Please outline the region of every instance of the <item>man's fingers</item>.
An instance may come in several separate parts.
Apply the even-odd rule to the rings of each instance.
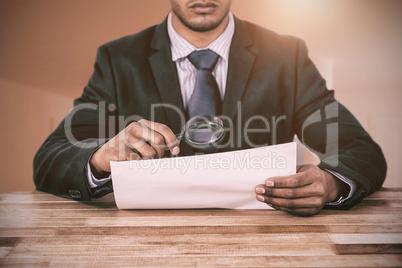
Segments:
[[[139,152],[144,159],[161,158],[164,154],[167,147],[167,142],[165,136],[156,130],[164,132],[168,136],[173,135],[176,140],[178,139],[169,128],[162,124],[151,122],[147,120],[140,120],[129,125],[125,130],[124,137],[126,146],[127,146]],[[172,148],[172,153],[179,154],[178,149]]]
[[[268,187],[265,185],[258,185],[256,188],[256,192],[257,194],[261,194],[267,196],[278,197],[292,199],[306,197],[318,196],[322,196],[325,194],[324,189],[321,185],[317,184],[309,184],[309,185],[301,187],[293,188],[282,188]]]
[[[297,173],[293,175],[281,177],[273,177],[266,180],[265,185],[269,187],[282,188],[288,188],[301,187],[310,184],[314,181],[314,178],[303,172],[301,173]]]
[[[139,120],[141,121],[131,123],[117,135],[110,140],[94,153],[90,160],[91,168],[98,173],[103,172],[110,172],[110,161],[120,161],[146,159],[161,158],[164,154],[167,147],[176,156],[179,152],[178,141],[174,133],[165,125],[151,122],[147,120]]]
[[[153,134],[154,133],[160,134],[163,139],[163,147],[161,147],[165,150],[166,149],[170,150],[173,155],[177,155],[179,152],[179,141],[176,136],[170,128],[163,124],[149,121],[144,119],[137,122],[145,126],[149,129],[153,130]],[[159,136],[149,138],[155,143],[152,144],[158,144],[159,146],[160,141],[161,141]],[[153,138],[157,140],[153,141]]]
[[[144,159],[160,158],[164,155],[166,146],[164,137],[159,133],[151,129],[147,126],[143,126],[142,139],[146,141],[144,145],[137,149],[142,155]]]

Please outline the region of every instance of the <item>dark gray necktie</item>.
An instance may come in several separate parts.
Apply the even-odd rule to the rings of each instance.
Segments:
[[[188,110],[189,118],[199,115],[221,115],[221,99],[218,86],[212,72],[220,56],[211,50],[207,49],[207,50],[194,51],[187,57],[197,70],[194,92],[190,98],[188,105]]]

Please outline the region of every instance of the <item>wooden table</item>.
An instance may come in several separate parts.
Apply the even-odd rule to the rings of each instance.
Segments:
[[[325,210],[319,215],[311,217],[296,217],[280,211],[232,210],[117,210],[112,194],[91,204],[72,201],[39,192],[0,193],[0,266],[24,266],[89,267],[154,266],[161,267],[194,266],[299,267],[402,267],[402,189],[384,189],[363,201],[360,205],[349,211],[339,211]]]

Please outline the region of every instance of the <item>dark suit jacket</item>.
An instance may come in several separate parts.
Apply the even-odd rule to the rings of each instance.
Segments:
[[[342,105],[329,105],[335,101],[333,92],[327,89],[324,80],[308,57],[306,45],[302,40],[288,36],[282,36],[253,24],[235,19],[235,32],[230,50],[227,86],[223,104],[223,115],[233,119],[233,132],[227,135],[227,141],[232,141],[223,151],[242,149],[260,145],[291,142],[295,133],[310,149],[322,154],[324,158],[319,166],[335,171],[355,181],[359,188],[352,198],[339,208],[349,208],[361,201],[364,197],[381,187],[386,173],[386,165],[384,157],[380,149],[349,111]],[[170,43],[167,31],[167,24],[165,20],[162,24],[146,29],[140,33],[121,38],[101,46],[98,51],[93,74],[83,92],[81,97],[75,100],[73,110],[44,143],[36,154],[34,161],[34,179],[37,189],[61,196],[78,200],[87,200],[107,194],[111,191],[111,186],[89,191],[86,174],[86,164],[94,150],[130,122],[143,118],[166,124],[176,133],[180,132],[183,123],[176,110],[169,108],[159,108],[152,112],[151,105],[161,103],[172,104],[185,113],[175,64],[171,59]],[[256,115],[267,118],[271,124],[268,129],[263,120],[256,119],[249,122],[248,129],[266,128],[265,132],[252,132],[248,134],[249,143],[241,131],[249,118]],[[325,154],[328,144],[336,144],[336,151],[334,155]],[[191,155],[193,150],[184,144],[181,149],[183,155]],[[72,133],[76,141],[68,140]],[[120,120],[125,124],[116,124]]]

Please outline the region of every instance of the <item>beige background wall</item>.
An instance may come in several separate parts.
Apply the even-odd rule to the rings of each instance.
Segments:
[[[72,106],[72,100],[80,95],[91,73],[97,47],[110,40],[133,33],[163,20],[169,10],[169,0],[0,0],[0,177],[0,191],[33,190],[32,173],[32,159],[39,146],[60,121]],[[389,166],[389,171],[385,186],[402,187],[400,158],[402,129],[402,109],[400,103],[402,99],[402,0],[234,0],[232,11],[239,17],[256,23],[280,33],[302,37],[307,42],[311,56],[327,80],[330,87],[335,89],[337,98],[349,107],[384,150]]]

